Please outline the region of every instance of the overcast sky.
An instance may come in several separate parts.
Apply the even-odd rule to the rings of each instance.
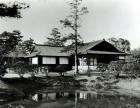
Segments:
[[[140,0],[83,0],[83,1],[82,5],[88,7],[88,9],[89,13],[82,18],[82,27],[79,31],[81,35],[85,41],[86,42],[93,40],[104,39],[102,38],[108,39],[106,38],[114,37],[128,39],[131,43],[131,49],[140,47]],[[30,8],[23,11],[22,12],[23,19],[2,18],[0,18],[0,33],[1,33],[6,30],[7,31],[20,30],[25,39],[27,39],[30,37],[34,39],[37,43],[41,43],[45,42],[46,38],[50,33],[52,28],[56,27],[61,28],[59,21],[60,20],[65,18],[65,16],[69,14],[69,7],[66,2],[66,0],[22,0],[20,1],[25,1],[25,2],[30,4]],[[12,0],[0,0],[0,2],[10,1],[14,1]]]

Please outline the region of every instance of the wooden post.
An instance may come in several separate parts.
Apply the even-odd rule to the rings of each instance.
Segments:
[[[89,64],[90,66],[90,60],[89,62],[90,58],[89,60],[89,55],[87,55],[87,62],[88,68],[87,73],[88,71],[88,76],[90,76],[90,69]]]

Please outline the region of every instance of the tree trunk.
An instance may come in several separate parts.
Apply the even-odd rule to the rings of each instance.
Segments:
[[[74,2],[76,2],[75,13],[75,70],[76,74],[79,74],[78,67],[78,60],[77,47],[77,28],[78,30],[77,25],[77,19],[78,21],[77,14],[78,12],[77,7],[78,3],[77,5],[77,0]]]

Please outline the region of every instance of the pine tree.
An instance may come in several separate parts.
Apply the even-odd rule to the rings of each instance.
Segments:
[[[44,43],[44,44],[52,46],[64,46],[64,43],[61,39],[61,33],[60,33],[58,28],[53,28],[52,31],[51,35],[50,33],[51,37],[47,37],[47,39],[48,41]]]
[[[6,68],[4,58],[7,54],[14,50],[21,40],[22,37],[20,32],[16,30],[12,32],[9,32],[5,31],[1,34],[0,35],[0,76],[3,76],[6,72]],[[6,4],[1,2],[0,5],[0,17],[3,18],[3,17],[6,18],[4,17],[13,18],[22,18],[21,13],[21,9],[25,9],[30,7],[27,4],[23,3],[15,2],[11,2]]]
[[[36,42],[35,44],[34,39],[31,38],[22,42],[18,45],[19,49],[26,55],[31,54],[35,47]]]
[[[71,40],[72,42],[72,43],[69,48],[72,49],[76,50],[75,51],[75,70],[77,74],[78,72],[78,60],[77,47],[79,43],[80,45],[82,37],[80,35],[78,31],[78,30],[81,26],[81,16],[87,13],[88,13],[87,7],[81,7],[82,0],[71,0],[73,1],[69,3],[70,9],[70,15],[67,16],[64,20],[60,20],[60,21],[63,25],[65,28],[70,28],[72,31],[68,36],[63,38],[64,41]]]
[[[4,75],[6,71],[5,62],[4,57],[6,56],[11,52],[16,49],[16,47],[22,40],[23,35],[22,37],[21,34],[19,31],[8,32],[6,31],[1,34],[0,35],[0,76]]]

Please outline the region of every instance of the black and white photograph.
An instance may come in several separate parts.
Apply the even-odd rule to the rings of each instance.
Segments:
[[[140,108],[140,0],[0,0],[0,108]]]

